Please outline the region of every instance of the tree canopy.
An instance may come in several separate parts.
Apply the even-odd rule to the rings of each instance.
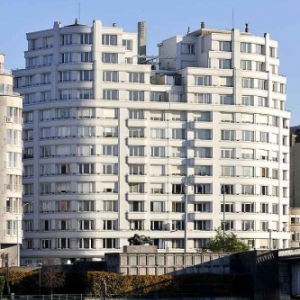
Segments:
[[[223,239],[223,233],[222,231],[219,227],[216,231],[216,236],[210,240],[211,241],[207,244],[206,248],[214,252],[227,252],[225,253],[234,252],[242,252],[247,251],[249,250],[249,246],[239,239],[237,237],[234,233],[225,233]]]

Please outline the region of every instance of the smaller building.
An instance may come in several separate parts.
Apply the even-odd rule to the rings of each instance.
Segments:
[[[299,247],[300,245],[300,207],[292,207],[290,210],[290,225],[291,239],[290,243],[291,243],[290,247]]]

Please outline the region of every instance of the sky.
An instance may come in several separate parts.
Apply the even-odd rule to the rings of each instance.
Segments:
[[[244,31],[245,23],[249,23],[251,34],[263,36],[265,32],[269,33],[271,38],[279,41],[280,74],[287,76],[287,109],[292,112],[291,125],[300,125],[300,43],[299,39],[300,23],[300,0],[171,0],[44,0],[0,0],[0,52],[6,55],[5,69],[24,68],[24,52],[27,46],[26,33],[52,28],[55,21],[60,21],[63,26],[74,23],[75,18],[79,19],[81,24],[92,26],[92,21],[96,19],[101,20],[104,26],[110,26],[113,22],[122,27],[127,31],[137,32],[137,22],[143,20],[147,21],[147,55],[157,55],[157,44],[168,37],[186,34],[188,27],[193,31],[200,27],[200,23],[204,20],[206,28],[225,29],[239,28]]]

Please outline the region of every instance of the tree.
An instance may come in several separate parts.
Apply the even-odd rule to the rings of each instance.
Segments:
[[[249,250],[249,246],[245,244],[242,240],[238,239],[236,235],[232,233],[226,233],[226,231],[223,238],[223,233],[219,227],[216,231],[216,236],[210,240],[211,241],[207,244],[206,248],[214,252],[227,252],[225,253],[234,252],[242,252],[247,251]]]
[[[53,289],[61,287],[65,285],[66,277],[66,273],[61,266],[57,265],[55,265],[53,260],[48,260],[47,265],[43,267],[41,274],[41,286],[45,287],[50,289],[50,293],[52,296],[53,292]]]
[[[0,298],[2,296],[4,288],[5,282],[5,277],[4,276],[0,276]]]

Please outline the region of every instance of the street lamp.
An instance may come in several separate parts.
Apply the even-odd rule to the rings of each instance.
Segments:
[[[16,217],[17,223],[17,227],[16,225],[17,229],[17,267],[21,266],[20,265],[20,250],[19,235],[19,216]],[[26,204],[22,205],[22,216],[23,214],[23,210],[25,206],[29,204],[30,203],[24,203]]]

